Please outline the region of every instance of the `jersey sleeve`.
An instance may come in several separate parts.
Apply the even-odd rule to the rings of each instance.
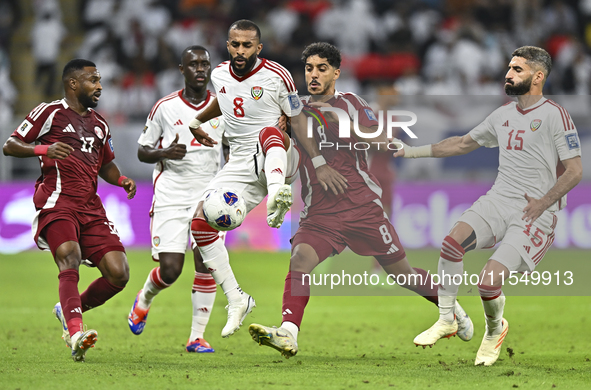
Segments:
[[[161,110],[158,110],[159,104],[157,103],[153,108],[148,117],[145,124],[143,131],[138,140],[138,144],[145,146],[155,148],[162,137],[163,132],[163,128],[161,122]]]
[[[490,148],[498,147],[498,139],[494,129],[493,122],[491,119],[495,113],[493,112],[482,122],[470,131],[469,134],[473,140],[477,142],[481,146],[485,147]]]
[[[581,149],[580,142],[576,128],[571,118],[566,109],[559,107],[555,112],[551,119],[551,124],[553,132],[554,140],[559,157],[561,161],[570,159],[576,157],[581,156]]]
[[[377,117],[374,112],[366,101],[362,98],[354,94],[347,93],[349,94],[344,95],[343,98],[347,103],[349,115],[352,121],[354,118],[354,112],[357,112],[358,119],[358,123],[363,126],[370,128],[373,126],[378,126],[379,124]]]
[[[286,74],[285,76],[280,75],[280,79],[278,79],[278,97],[279,103],[283,112],[289,117],[294,117],[300,114],[301,110],[302,112],[303,105],[298,94],[295,84],[291,75],[287,70],[285,70]]]
[[[114,160],[115,156],[114,151],[113,140],[112,140],[110,132],[106,135],[106,140],[104,145],[102,149],[102,159],[101,166],[103,166]]]
[[[45,134],[50,130],[53,118],[59,107],[55,105],[50,106],[46,103],[42,103],[31,111],[17,128],[11,135],[26,143],[32,143]]]

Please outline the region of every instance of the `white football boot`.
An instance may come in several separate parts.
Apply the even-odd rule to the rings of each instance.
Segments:
[[[249,327],[249,332],[255,342],[256,342],[260,345],[265,345],[275,349],[281,353],[286,359],[296,355],[298,351],[298,346],[296,340],[289,331],[281,327],[280,328],[274,327],[268,327],[257,324],[251,324]]]
[[[454,318],[453,322],[449,322],[439,319],[435,324],[428,329],[417,336],[415,338],[413,342],[417,346],[422,346],[424,350],[427,346],[432,347],[439,339],[446,338],[450,338],[456,335],[458,331],[458,323]]]
[[[275,228],[279,228],[282,224],[286,215],[293,203],[291,185],[285,184],[280,186],[276,194],[269,194],[267,201],[267,220],[268,226]]]
[[[72,347],[72,343],[68,328],[65,320],[60,302],[59,302],[54,306],[53,313],[60,322],[61,323],[62,331],[62,338],[66,343],[66,345],[70,348]]]
[[[457,336],[464,341],[469,341],[472,339],[474,332],[474,327],[472,322],[470,318],[458,302],[456,299],[454,313],[455,311],[455,317],[458,324]]]
[[[93,347],[97,341],[98,333],[94,330],[88,330],[83,332],[79,331],[72,338],[72,357],[75,362],[85,362],[85,356],[89,349]]]
[[[228,311],[228,317],[227,322],[223,329],[222,328],[221,336],[226,338],[233,334],[238,330],[239,330],[245,318],[252,310],[256,305],[255,301],[249,294],[243,293],[243,299],[237,301],[231,302],[225,307]]]
[[[509,326],[507,320],[503,318],[502,321],[502,330],[500,334],[496,335],[489,336],[488,333],[489,333],[487,328],[479,349],[476,356],[475,365],[479,365],[490,366],[496,362],[499,357],[501,351],[501,347],[504,340],[508,332]]]

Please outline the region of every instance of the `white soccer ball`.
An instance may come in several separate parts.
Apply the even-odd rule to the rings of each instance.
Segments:
[[[208,224],[214,228],[221,231],[228,231],[237,228],[244,220],[246,216],[246,206],[243,198],[235,191],[228,189],[218,189],[209,193],[204,201],[203,210],[205,218]]]

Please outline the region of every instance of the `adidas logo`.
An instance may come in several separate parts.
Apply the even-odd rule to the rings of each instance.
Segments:
[[[71,132],[75,133],[76,131],[72,125],[70,124],[68,124],[63,130],[63,132]]]
[[[206,313],[207,313],[210,311],[206,308],[208,307],[202,307],[198,309],[200,311]]]
[[[524,248],[525,250],[529,255],[531,247],[529,246],[525,246],[524,244]]]
[[[174,126],[178,126],[183,125],[183,123],[180,118],[175,124],[174,122]]]
[[[273,170],[272,169],[271,173],[277,173],[281,175],[283,175],[283,173],[281,169],[279,168],[277,168]]]
[[[226,93],[225,86],[224,86],[220,89],[219,93],[221,94],[222,93]]]
[[[81,308],[79,307],[77,307],[72,310],[71,311],[71,312],[76,313],[82,314]]]
[[[397,248],[393,243],[387,253],[389,255],[394,253],[398,251],[400,249],[398,248]]]
[[[209,273],[214,272],[218,270],[210,267],[208,267],[208,270],[211,272]]]
[[[508,120],[501,126],[505,127],[509,127],[509,123]]]
[[[285,309],[287,310],[283,311],[282,315],[284,315],[293,314],[290,309]]]

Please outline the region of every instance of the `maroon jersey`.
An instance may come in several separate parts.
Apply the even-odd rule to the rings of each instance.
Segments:
[[[27,143],[34,143],[44,145],[50,145],[59,141],[74,147],[74,151],[64,160],[51,159],[46,156],[40,156],[40,162],[42,173],[36,183],[34,199],[34,203],[37,210],[48,209],[73,209],[86,212],[99,209],[103,212],[102,204],[97,193],[97,179],[100,168],[114,159],[113,147],[110,132],[105,120],[96,111],[89,109],[86,115],[82,116],[70,109],[65,100],[61,100],[48,103],[43,103],[33,109],[19,127],[11,135]]]
[[[313,122],[314,136],[317,143],[323,142],[332,143],[334,146],[320,150],[328,165],[344,176],[348,181],[348,186],[344,194],[334,195],[330,190],[324,191],[316,176],[316,171],[308,154],[300,147],[301,157],[300,174],[302,185],[302,191],[301,195],[304,202],[304,208],[301,217],[305,218],[310,214],[328,214],[337,213],[355,208],[373,201],[381,197],[382,190],[374,176],[370,173],[367,162],[367,154],[365,150],[355,150],[354,145],[358,141],[354,138],[339,138],[339,132],[338,123],[327,123],[327,126],[319,124],[314,117]],[[339,108],[348,113],[352,122],[354,118],[354,112],[358,113],[358,123],[366,127],[371,127],[379,124],[376,116],[373,111],[363,99],[352,93],[345,93],[337,92],[334,97],[327,101],[331,106]],[[305,106],[303,111],[305,115],[318,117],[317,110]],[[337,151],[336,144],[340,145]],[[353,136],[353,128],[350,132]]]

